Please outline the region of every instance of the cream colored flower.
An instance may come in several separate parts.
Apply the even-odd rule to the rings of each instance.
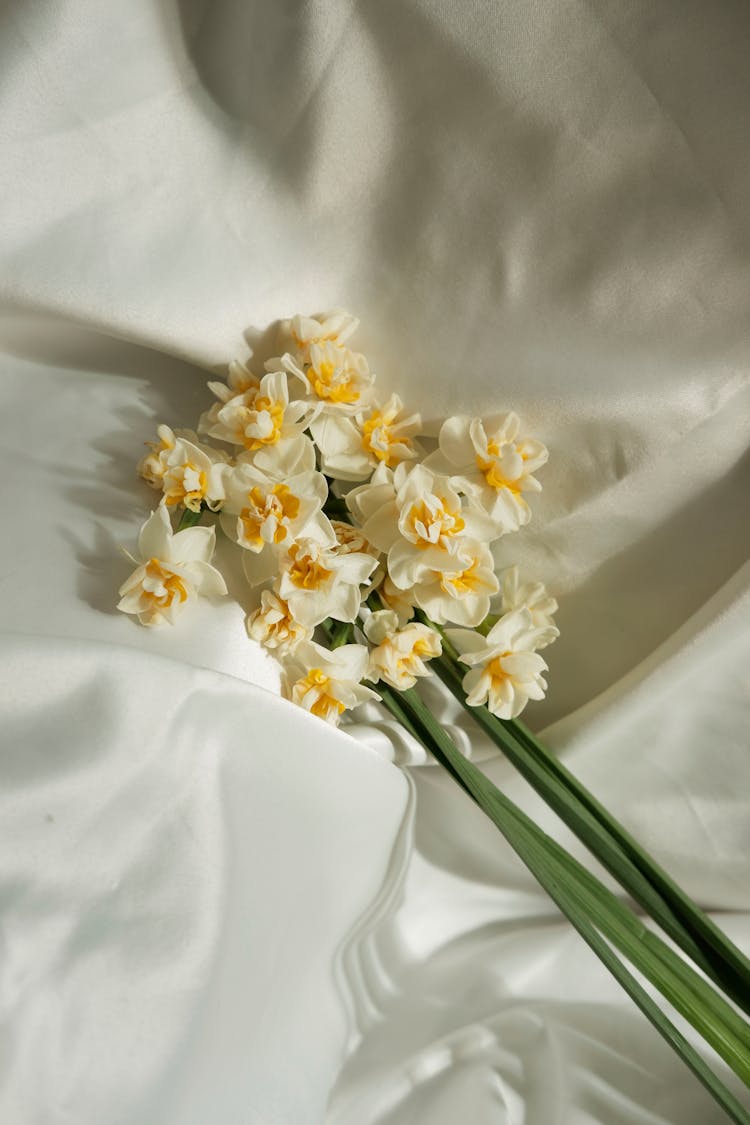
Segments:
[[[503,719],[515,718],[524,708],[529,700],[543,699],[547,686],[542,673],[548,669],[545,661],[536,652],[541,632],[533,627],[530,611],[522,609],[504,615],[490,631],[486,638],[474,631],[448,629],[447,635],[459,650],[461,661],[472,667],[462,681],[470,706],[486,705],[492,713]]]
[[[515,413],[483,419],[455,415],[444,422],[439,434],[439,452],[428,459],[429,465],[452,475],[456,486],[473,496],[482,507],[499,525],[503,532],[514,531],[529,521],[531,513],[524,493],[541,491],[541,486],[532,474],[548,460],[548,451],[540,441],[518,437],[520,422]]]
[[[419,414],[404,416],[402,401],[393,394],[383,407],[375,407],[368,414],[360,413],[355,418],[339,413],[323,413],[311,423],[310,430],[320,453],[322,470],[335,479],[356,481],[366,479],[380,463],[392,468],[403,462],[416,459],[423,451],[413,437],[421,430],[421,418]]]
[[[484,512],[463,501],[449,479],[420,464],[410,468],[403,463],[395,471],[389,481],[382,469],[374,474],[370,485],[355,489],[346,497],[349,508],[365,516],[362,528],[364,535],[380,550],[389,551],[389,571],[396,584],[401,585],[392,563],[402,557],[409,559],[416,553],[432,549],[451,553],[459,549],[462,539],[469,538],[487,542],[497,535],[497,526]],[[395,548],[393,559],[390,552]]]
[[[298,646],[285,668],[284,691],[285,697],[333,725],[337,725],[343,712],[370,700],[378,700],[378,695],[361,683],[367,674],[368,652],[366,645],[349,644],[330,651],[311,641],[305,641]]]
[[[143,457],[137,466],[137,472],[151,487],[161,491],[167,456],[174,449],[176,438],[174,431],[166,425],[162,424],[157,427],[158,442],[145,442],[151,451]]]
[[[414,566],[407,576],[413,580],[407,589],[411,598],[437,624],[448,622],[467,627],[474,627],[480,624],[490,611],[491,598],[500,588],[494,569],[494,561],[488,545],[472,540],[463,540],[459,550],[454,554],[430,552],[427,562]]]
[[[181,429],[173,431],[169,426],[162,424],[157,427],[158,442],[146,442],[151,449],[138,464],[137,471],[150,486],[165,493],[170,507],[180,502],[197,511],[204,498],[213,507],[219,506],[221,499],[221,473],[214,467],[228,459],[221,451],[200,444],[196,434],[189,430]],[[185,496],[191,501],[186,503]]]
[[[214,527],[194,527],[173,533],[166,507],[163,502],[142,526],[139,536],[140,560],[128,554],[129,559],[138,564],[135,571],[119,590],[120,600],[117,608],[123,612],[137,616],[142,624],[152,626],[165,622],[173,623],[176,615],[186,602],[199,595],[212,596],[225,595],[227,591],[223,576],[210,564],[215,544]]]
[[[282,357],[281,362],[285,370],[299,379],[304,389],[302,400],[308,410],[312,407],[323,413],[334,413],[355,414],[367,407],[371,399],[374,376],[370,371],[365,357],[331,341],[320,344],[313,343],[309,350],[309,361],[302,363],[288,352]]]
[[[329,617],[342,621],[354,621],[361,606],[362,588],[377,566],[377,559],[367,553],[353,552],[337,547],[330,548],[310,539],[301,539],[291,545],[279,563],[278,596],[285,600],[294,619],[311,629]]]
[[[328,312],[311,317],[297,314],[288,323],[288,332],[295,348],[306,361],[309,357],[309,351],[312,345],[321,345],[329,341],[342,346],[356,330],[359,320],[340,308]]]
[[[313,631],[297,622],[291,614],[287,603],[271,590],[262,590],[260,607],[247,617],[246,626],[249,637],[269,649],[275,649],[281,654],[290,653],[303,641],[310,640]]]
[[[402,463],[392,475],[383,465],[376,471],[370,484],[353,490],[347,497],[348,507],[363,520],[362,532],[375,548],[387,553],[387,569],[393,584],[404,591],[416,587],[433,573],[463,572],[477,559],[474,544],[487,542],[497,534],[497,527],[488,515],[462,499],[447,478],[435,473],[420,464],[410,469]],[[456,558],[467,542],[471,544],[471,562]]]
[[[207,446],[200,445],[178,437],[172,449],[166,454],[162,485],[165,501],[168,507],[182,505],[197,513],[204,502],[211,510],[217,511],[222,505],[224,498],[224,470],[228,460],[226,454]]]
[[[520,584],[518,568],[514,566],[507,569],[501,574],[502,610],[504,614],[521,609],[527,609],[531,616],[532,625],[539,633],[536,645],[537,650],[546,647],[559,636],[559,631],[553,622],[553,616],[559,607],[556,599],[550,595],[542,583]]]
[[[268,475],[251,463],[238,463],[225,477],[226,498],[221,518],[222,527],[227,535],[248,551],[259,553],[269,546],[285,549],[299,537],[303,535],[333,544],[335,538],[328,522],[321,510],[329,492],[324,475],[315,471],[303,472],[283,480]]]
[[[266,374],[260,380],[247,371],[247,386],[242,392],[227,396],[226,392],[235,389],[219,383],[209,383],[210,387],[220,400],[200,418],[199,431],[215,438],[241,447],[249,453],[255,453],[300,436],[307,426],[314,411],[310,405],[303,401],[290,402],[287,376],[282,370]],[[234,365],[230,374],[236,386],[243,386]]]
[[[258,387],[260,378],[239,361],[233,360],[229,363],[226,383],[211,381],[207,384],[209,388],[219,401],[224,403],[235,397]]]
[[[404,690],[414,686],[418,677],[429,676],[430,671],[425,662],[441,654],[442,648],[440,638],[436,631],[422,624],[413,623],[400,630],[398,616],[393,610],[380,610],[372,614],[364,624],[364,634],[375,647],[370,651],[369,678],[373,681],[383,680],[398,690]]]

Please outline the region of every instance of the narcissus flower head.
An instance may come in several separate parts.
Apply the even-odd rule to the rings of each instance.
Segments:
[[[368,670],[368,648],[358,644],[347,644],[331,651],[308,640],[297,647],[285,670],[284,691],[287,698],[333,725],[337,725],[343,713],[365,702],[379,699],[376,693],[362,684]]]
[[[140,560],[129,556],[138,566],[128,580],[121,586],[118,607],[122,612],[137,616],[142,624],[152,626],[166,622],[173,623],[177,614],[188,601],[200,595],[212,597],[227,594],[224,578],[210,563],[215,547],[215,533],[213,527],[194,527],[173,533],[166,506],[162,503],[142,526],[139,536]]]

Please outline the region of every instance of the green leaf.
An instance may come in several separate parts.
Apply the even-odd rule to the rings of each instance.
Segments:
[[[456,663],[448,656],[432,663],[436,673],[461,704],[549,805],[574,832],[602,864],[698,966],[718,984],[746,1011],[750,1011],[750,964],[741,952],[577,780],[521,725],[500,720],[483,707],[469,707]]]
[[[601,935],[618,945],[628,958],[699,1031],[745,1082],[750,1086],[750,1054],[743,1039],[748,1027],[726,1003],[663,942],[643,926],[639,919],[589,872],[543,832],[493,785],[474,764],[466,760],[414,690],[398,693],[381,684],[381,695],[407,714],[411,729],[489,816],[550,895],[655,1026],[736,1122],[750,1123],[750,1116],[631,975]]]

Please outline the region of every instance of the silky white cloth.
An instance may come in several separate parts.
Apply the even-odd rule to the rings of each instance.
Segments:
[[[479,813],[381,716],[358,716],[356,745],[258,689],[278,690],[274,663],[245,637],[240,581],[225,604],[194,606],[174,629],[143,630],[113,610],[138,527],[154,497],[133,470],[158,421],[190,426],[209,400],[204,384],[281,316],[345,304],[364,319],[358,338],[386,390],[395,389],[434,426],[449,412],[515,409],[552,452],[529,529],[501,541],[497,559],[547,583],[560,601],[561,638],[549,652],[549,698],[527,714],[569,764],[746,948],[750,948],[748,437],[750,418],[750,74],[746,64],[750,14],[742,4],[620,2],[462,5],[443,0],[315,3],[227,0],[9,0],[0,10],[0,421],[3,566],[0,573],[2,652],[0,913],[1,1119],[23,1123],[217,1122],[221,1125],[448,1125],[460,1118],[487,1125],[704,1125],[722,1116],[580,943]],[[506,790],[553,830],[554,820],[435,690],[434,708]]]

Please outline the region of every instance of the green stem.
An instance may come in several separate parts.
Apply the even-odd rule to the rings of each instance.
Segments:
[[[177,529],[179,531],[194,526],[198,524],[202,516],[204,509],[202,505],[200,510],[196,512],[186,507],[182,512]]]
[[[332,621],[329,634],[330,638],[330,645],[331,649],[336,649],[350,642],[353,635],[353,624],[349,622]]]
[[[626,830],[562,764],[521,724],[516,720],[502,724],[508,734],[538,758],[550,772],[577,797],[581,804],[619,846],[625,855],[663,898],[680,922],[697,940],[709,965],[706,971],[716,979],[745,1011],[750,1015],[750,960],[696,904],[678,884],[655,861]]]
[[[605,867],[681,948],[747,1012],[750,998],[746,961],[742,953],[635,842],[628,848],[626,831],[600,805],[598,814],[584,798],[591,795],[568,774],[569,781],[550,768],[548,761],[535,753],[534,748],[516,738],[508,728],[485,708],[471,708],[454,673],[441,661],[435,671],[475,720],[537,791]]]
[[[750,1123],[750,1116],[642,989],[596,931],[597,927],[626,954],[631,961],[700,1032],[746,1084],[750,1085],[750,1053],[736,1033],[737,1015],[717,995],[707,1004],[703,990],[710,988],[655,935],[647,931],[631,911],[506,798],[458,749],[413,689],[397,694],[386,685],[379,685],[383,697],[395,694],[422,742],[487,813],[538,880],[659,1031],[668,1040],[735,1122]]]
[[[484,707],[472,707],[467,703],[456,651],[442,630],[420,614],[421,618],[442,634],[445,656],[432,663],[438,676],[467,711],[550,806],[582,841],[603,865],[683,950],[698,965],[746,1011],[750,1013],[750,964],[742,953],[626,831],[565,768],[519,723],[500,720]]]

